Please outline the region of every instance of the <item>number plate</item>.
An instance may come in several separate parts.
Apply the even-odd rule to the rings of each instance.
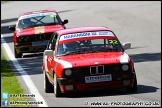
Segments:
[[[87,83],[98,82],[111,81],[112,79],[111,74],[107,74],[109,75],[103,75],[93,76],[89,76],[85,77],[85,82]]]
[[[43,41],[32,42],[32,46],[36,46],[47,45],[49,41],[47,40]]]

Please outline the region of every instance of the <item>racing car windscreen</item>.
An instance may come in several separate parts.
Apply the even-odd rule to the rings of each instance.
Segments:
[[[20,29],[34,27],[40,26],[53,25],[61,25],[62,23],[60,17],[55,13],[53,13],[49,12],[51,13],[38,14],[32,15],[34,14],[28,15],[26,15],[20,18],[18,22],[18,28]]]
[[[113,39],[99,38],[95,37],[95,38],[80,40],[68,42],[62,43],[58,45],[57,52],[57,56],[62,56],[72,54],[78,54],[89,53],[104,52],[108,52],[112,51],[110,52],[122,51],[122,47],[120,43],[119,43],[117,39]]]

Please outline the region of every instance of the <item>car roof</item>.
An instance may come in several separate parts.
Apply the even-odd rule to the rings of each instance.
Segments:
[[[61,30],[59,30],[57,31],[58,35],[70,34],[75,33],[84,32],[88,32],[92,31],[90,32],[95,31],[103,31],[107,30],[112,31],[111,29],[107,27],[97,26],[93,26],[89,27],[83,27],[69,28]]]
[[[47,9],[49,10],[39,10],[35,11],[25,12],[20,14],[19,17],[26,15],[37,13],[41,13],[50,12],[56,12],[56,11],[52,9]]]

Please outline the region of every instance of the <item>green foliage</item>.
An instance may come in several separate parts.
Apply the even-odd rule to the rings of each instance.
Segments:
[[[17,78],[12,71],[12,70],[9,64],[1,50],[1,95],[3,92],[7,92],[9,95],[14,94],[18,94],[16,95],[23,94],[24,94],[24,90],[21,87]],[[11,101],[15,101],[20,102],[18,101],[23,101],[27,102],[28,100],[28,98],[22,97],[12,97],[8,96],[9,107],[30,107],[29,105],[21,104],[17,105],[19,104],[11,105],[10,103]],[[1,100],[3,100],[2,98]]]
[[[1,5],[2,4],[9,2],[10,1],[1,1]]]

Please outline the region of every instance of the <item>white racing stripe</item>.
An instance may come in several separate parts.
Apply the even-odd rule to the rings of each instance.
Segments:
[[[61,60],[54,58],[55,61],[63,65],[65,69],[68,68],[72,68],[72,64],[71,63],[67,61]]]
[[[129,56],[124,52],[125,53],[121,56],[120,57],[120,62],[121,64],[126,63],[128,63]]]
[[[26,72],[21,66],[17,60],[12,53],[8,45],[4,39],[2,34],[1,36],[1,44],[4,48],[9,58],[13,63],[13,64],[18,71],[21,75],[27,86],[30,91],[31,94],[35,94],[35,97],[34,97],[37,103],[38,102],[42,102],[43,100],[43,104],[36,104],[40,107],[48,107],[45,101],[37,89],[29,76]]]

